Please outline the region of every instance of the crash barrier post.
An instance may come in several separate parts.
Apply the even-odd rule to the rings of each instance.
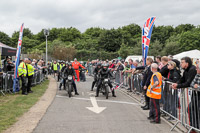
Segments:
[[[174,125],[171,129],[171,132],[179,123],[181,124],[188,129],[188,133],[192,130],[192,129],[197,131],[200,132],[200,90],[198,90],[191,88],[175,89],[177,90],[172,89],[172,83],[167,81],[163,81],[162,90],[162,98],[165,100],[161,100],[161,104],[164,106],[161,106],[161,110],[165,115],[169,117],[169,121],[170,119],[174,121]],[[142,74],[133,74],[129,77],[128,74],[124,73],[120,76],[120,71],[115,73],[115,78],[119,78],[120,79],[115,79],[115,83],[117,84],[121,84],[121,82],[123,86],[125,86],[127,82],[127,80],[124,82],[125,81],[123,80],[128,78],[128,86],[132,89],[130,90],[134,90],[137,92],[141,93],[143,92],[141,84],[142,82]],[[142,98],[141,96],[141,100],[142,102]]]
[[[4,95],[7,93],[12,93],[13,89],[14,73],[14,71],[9,71],[9,72],[1,74],[0,77],[0,92],[3,96]],[[32,86],[40,83],[46,79],[47,78],[44,78],[48,76],[46,74],[41,71],[43,70],[37,70],[33,76],[32,82]],[[17,78],[17,82],[19,83],[15,84],[19,86],[17,87],[20,88],[20,85],[19,78]]]

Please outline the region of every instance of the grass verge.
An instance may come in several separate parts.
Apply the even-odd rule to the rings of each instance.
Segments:
[[[42,96],[46,90],[49,84],[49,80],[46,80],[40,84],[33,87],[32,86],[32,90],[35,92],[26,96],[19,94],[8,94],[5,96],[0,96],[0,133],[7,129],[8,128],[17,121],[17,119],[30,109],[39,99]]]

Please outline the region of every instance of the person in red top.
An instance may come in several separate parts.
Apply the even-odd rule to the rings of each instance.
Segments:
[[[77,78],[78,83],[80,81],[79,74],[79,67],[82,67],[84,69],[86,68],[80,64],[75,57],[73,64],[72,62],[72,67],[74,68]]]

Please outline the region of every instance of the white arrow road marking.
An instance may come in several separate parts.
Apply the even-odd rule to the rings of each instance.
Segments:
[[[90,96],[94,96],[95,94],[95,92],[87,92]]]
[[[99,107],[98,105],[95,97],[90,97],[91,102],[93,106],[94,107],[85,107],[91,111],[93,111],[93,112],[98,114],[102,112],[102,111],[106,109],[106,107]]]
[[[97,100],[95,101],[101,102],[114,103],[125,104],[132,105],[136,105],[141,106],[142,104],[130,102],[123,101],[119,101],[107,100]],[[91,101],[91,99],[86,98],[72,97],[70,98],[74,99],[79,100]],[[69,98],[65,96],[56,95],[56,97],[65,98]]]

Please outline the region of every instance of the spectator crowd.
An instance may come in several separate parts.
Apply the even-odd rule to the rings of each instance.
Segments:
[[[185,57],[179,60],[173,58],[173,56],[158,56],[153,59],[149,57],[146,60],[146,64],[144,67],[142,61],[134,60],[130,59],[127,61],[121,60],[103,61],[95,60],[87,62],[88,70],[90,66],[95,67],[99,63],[109,63],[109,67],[114,74],[120,71],[124,76],[125,74],[128,81],[128,90],[126,91],[132,92],[137,86],[133,75],[138,73],[142,73],[142,80],[141,87],[143,91],[145,98],[145,105],[141,107],[144,110],[150,110],[148,119],[149,119],[151,123],[160,123],[160,115],[166,115],[166,113],[160,114],[160,103],[162,106],[164,111],[171,115],[168,118],[168,120],[172,120],[178,119],[178,109],[182,107],[180,99],[178,92],[183,91],[187,92],[187,88],[192,88],[189,94],[187,94],[191,96],[191,100],[183,99],[187,101],[185,110],[183,109],[188,117],[189,125],[194,128],[199,129],[200,125],[199,121],[200,115],[200,64],[198,58],[194,63],[191,58]],[[195,133],[195,130],[190,131]]]

